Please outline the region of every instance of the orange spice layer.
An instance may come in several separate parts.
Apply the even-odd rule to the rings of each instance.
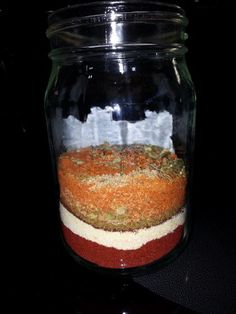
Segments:
[[[65,207],[82,220],[94,226],[94,227],[112,231],[125,231],[148,227],[159,224],[178,212],[183,206],[185,202],[186,176],[184,162],[171,152],[156,146],[148,145],[135,145],[125,146],[104,144],[96,147],[88,147],[75,151],[66,152],[60,156],[58,163],[58,168],[61,196],[61,200]]]

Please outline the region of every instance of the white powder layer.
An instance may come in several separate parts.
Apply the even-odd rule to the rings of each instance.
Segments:
[[[119,105],[112,107],[108,106],[103,109],[96,107],[91,108],[91,112],[88,116],[86,122],[82,122],[71,115],[66,119],[63,120],[63,132],[62,139],[64,147],[68,150],[91,146],[97,146],[107,142],[112,145],[148,144],[162,147],[171,151],[173,151],[173,144],[171,138],[173,130],[173,117],[169,112],[165,111],[158,113],[149,110],[145,111],[145,119],[135,122],[130,122],[122,120],[118,121],[113,120],[112,115],[114,111],[120,110]]]
[[[72,214],[60,203],[60,214],[63,224],[75,234],[79,235],[81,237],[96,243],[104,246],[122,250],[131,250],[138,249],[150,241],[154,240],[159,239],[174,231],[177,227],[184,224],[185,220],[185,216],[186,212],[184,208],[179,213],[172,217],[168,220],[156,226],[150,227],[151,228],[140,229],[134,232],[130,231],[121,232],[117,231],[107,231],[100,229],[95,228],[92,226],[82,221],[78,218]]]

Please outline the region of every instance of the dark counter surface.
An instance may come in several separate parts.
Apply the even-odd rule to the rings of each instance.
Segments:
[[[232,313],[236,312],[236,259],[235,234],[235,223],[229,218],[224,217],[224,222],[221,214],[231,211],[226,207],[224,207],[216,213],[217,209],[212,207],[210,211],[204,204],[201,207],[201,212],[195,214],[195,219],[190,240],[186,248],[179,258],[163,269],[152,274],[136,278],[136,282],[147,288],[151,291],[157,294],[191,309],[201,313]]]

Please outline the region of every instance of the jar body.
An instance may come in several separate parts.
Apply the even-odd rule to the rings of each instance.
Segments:
[[[188,235],[190,210],[188,203],[190,196],[194,135],[195,97],[193,86],[183,54],[159,54],[156,50],[144,49],[137,51],[131,49],[127,51],[105,51],[88,54],[80,52],[75,59],[54,61],[45,101],[45,107],[56,177],[58,181],[60,205],[60,216],[64,240],[73,253],[83,264],[95,268],[125,272],[134,270],[151,265],[165,262],[178,252]]]

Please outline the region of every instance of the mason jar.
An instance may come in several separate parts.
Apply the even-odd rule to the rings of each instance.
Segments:
[[[47,33],[52,49],[49,55],[52,60],[52,69],[45,97],[45,106],[50,144],[56,181],[58,185],[58,203],[62,232],[65,245],[78,262],[90,268],[119,273],[131,273],[153,265],[158,266],[163,265],[178,255],[187,239],[189,232],[192,166],[193,161],[195,108],[195,92],[185,59],[186,48],[185,43],[186,37],[185,28],[188,22],[184,12],[179,6],[149,1],[103,1],[69,6],[50,14]]]

